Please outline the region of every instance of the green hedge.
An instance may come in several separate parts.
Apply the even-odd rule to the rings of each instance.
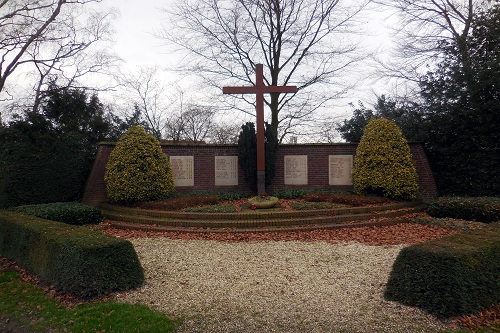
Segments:
[[[94,207],[74,202],[66,203],[57,202],[59,203],[40,204],[19,206],[8,210],[24,214],[32,215],[46,219],[74,225],[99,224],[103,219],[103,215],[100,210]]]
[[[45,128],[41,129],[35,127],[20,129],[12,125],[0,132],[0,208],[12,207],[21,205],[62,201],[71,201],[78,200],[83,193],[85,182],[92,166],[93,159],[95,152],[82,148],[82,139],[76,136],[64,135],[59,135]]]
[[[427,212],[430,216],[441,218],[456,218],[476,221],[488,223],[491,222],[500,221],[500,197],[442,197],[428,205]]]
[[[128,241],[110,236],[81,227],[77,227],[62,223],[7,211],[0,211],[0,255],[15,262],[25,269],[41,278],[45,282],[54,285],[57,290],[74,294],[80,297],[93,297],[106,294],[112,291],[126,290],[138,287],[144,282],[144,273],[132,244]]]
[[[397,257],[392,269],[385,293],[386,299],[400,302],[407,305],[420,307],[439,317],[448,317],[477,312],[494,304],[500,302],[500,226],[497,222],[487,228],[469,231],[425,243],[404,248]]]

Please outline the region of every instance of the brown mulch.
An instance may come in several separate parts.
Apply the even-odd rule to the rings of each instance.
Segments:
[[[462,316],[454,319],[461,328],[466,328],[473,331],[479,328],[483,328],[488,327],[495,331],[499,329],[492,326],[500,324],[500,303],[495,305],[494,305],[487,309],[475,314]]]
[[[147,237],[165,237],[173,239],[208,240],[227,242],[276,241],[321,241],[333,243],[344,242],[360,242],[368,245],[379,246],[405,244],[411,245],[425,242],[437,238],[443,237],[457,233],[457,231],[450,230],[435,226],[410,223],[402,223],[390,226],[381,226],[350,228],[331,230],[322,229],[311,231],[296,231],[232,233],[209,232],[203,233],[179,232],[167,232],[132,230],[126,230],[114,228],[106,221],[99,226],[99,230],[104,233],[121,238],[128,239]]]

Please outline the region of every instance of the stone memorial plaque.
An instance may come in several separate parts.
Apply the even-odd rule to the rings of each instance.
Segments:
[[[353,185],[352,179],[353,159],[353,155],[329,155],[329,185]]]
[[[238,156],[215,156],[215,186],[233,186],[238,185]]]
[[[170,156],[169,159],[173,173],[175,186],[194,186],[194,156]]]
[[[308,172],[307,155],[288,155],[284,157],[284,181],[285,185],[308,185]]]

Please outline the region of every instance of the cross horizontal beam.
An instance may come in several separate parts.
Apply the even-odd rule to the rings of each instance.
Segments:
[[[245,94],[268,93],[296,93],[299,89],[295,86],[252,86],[254,87],[248,86],[242,86],[240,87],[223,87],[223,94]]]

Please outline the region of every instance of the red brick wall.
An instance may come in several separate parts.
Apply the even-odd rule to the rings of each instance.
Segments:
[[[322,188],[329,187],[329,176],[328,155],[354,155],[358,144],[342,143],[336,144],[309,144],[283,145],[279,148],[276,167],[276,176],[272,185],[268,187],[270,191],[287,188],[293,189],[298,188]],[[239,148],[235,145],[174,145],[162,144],[163,151],[169,156],[194,156],[194,187],[177,187],[176,191],[196,191],[200,190],[211,191],[222,191],[227,190],[249,192],[243,177],[243,170],[238,170],[238,186],[215,186],[215,175],[214,156],[237,156]],[[87,182],[82,202],[88,204],[94,205],[107,200],[104,178],[105,167],[110,153],[116,144],[110,143],[102,143],[99,148],[91,173]],[[436,197],[436,185],[422,144],[416,143],[410,143],[410,148],[417,170],[421,195],[424,200],[430,200]],[[284,155],[308,155],[308,185],[301,186],[284,184]],[[337,186],[337,188],[352,190],[352,186]]]

